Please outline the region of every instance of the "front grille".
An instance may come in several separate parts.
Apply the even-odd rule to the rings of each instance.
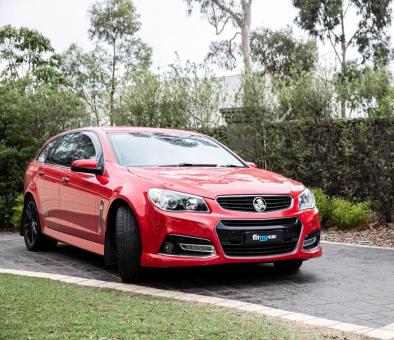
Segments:
[[[287,195],[238,195],[233,196],[221,196],[217,198],[217,202],[223,209],[236,211],[247,212],[256,212],[256,211],[253,205],[253,202],[256,197],[260,197],[264,199],[266,206],[265,210],[260,212],[271,212],[280,210],[284,210],[290,208],[292,204],[292,197]]]
[[[292,252],[296,249],[302,228],[301,222],[296,218],[284,218],[280,219],[250,220],[221,220],[216,227],[217,232],[223,251],[227,256],[238,257],[249,257],[273,255],[278,255]],[[280,243],[251,245],[246,245],[246,232],[276,232],[283,231],[283,239]]]

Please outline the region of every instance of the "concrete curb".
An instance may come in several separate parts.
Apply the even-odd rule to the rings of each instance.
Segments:
[[[365,248],[378,249],[385,250],[389,250],[394,251],[394,248],[388,247],[373,246],[367,245],[356,244],[350,243],[338,242],[321,240],[321,243],[338,245],[345,246],[358,247]]]
[[[394,323],[378,328],[371,328],[366,326],[340,322],[317,317],[310,315],[282,310],[240,301],[187,293],[158,289],[139,285],[118,283],[70,276],[57,274],[0,268],[0,273],[50,279],[62,282],[91,287],[112,289],[146,295],[171,298],[177,300],[192,301],[217,306],[226,307],[272,317],[278,317],[285,320],[297,321],[309,326],[325,327],[337,330],[379,339],[394,339]]]

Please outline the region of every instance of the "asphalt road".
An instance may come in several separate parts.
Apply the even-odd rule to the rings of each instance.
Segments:
[[[305,262],[297,274],[281,274],[275,271],[272,265],[252,265],[152,270],[148,276],[147,286],[239,300],[295,312],[299,312],[324,318],[373,327],[380,327],[394,322],[394,250],[390,250],[329,244],[323,244],[324,257]],[[54,251],[35,253],[27,251],[24,245],[23,238],[16,234],[0,233],[0,268],[47,272],[110,281],[120,281],[115,267],[105,267],[101,257],[60,243]]]

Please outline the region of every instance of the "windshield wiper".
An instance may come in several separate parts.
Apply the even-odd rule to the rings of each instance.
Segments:
[[[233,164],[225,164],[223,165],[216,165],[219,167],[237,167],[235,168],[244,167],[242,166],[241,166]]]
[[[202,164],[196,163],[178,163],[176,164],[160,165],[160,167],[217,167],[217,164],[206,164],[200,163]]]
[[[171,164],[165,165],[161,165],[158,167],[238,167],[243,167],[233,164],[226,164],[220,165],[222,164],[201,163],[188,163],[184,162],[184,163]]]

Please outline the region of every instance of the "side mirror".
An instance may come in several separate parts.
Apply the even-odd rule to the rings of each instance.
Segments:
[[[252,168],[256,168],[257,167],[255,163],[253,162],[244,162],[246,163],[248,167]]]
[[[71,166],[71,170],[77,172],[87,173],[98,174],[102,174],[102,168],[98,166],[97,162],[98,161],[89,159],[86,159],[82,160],[76,160],[72,162]]]

